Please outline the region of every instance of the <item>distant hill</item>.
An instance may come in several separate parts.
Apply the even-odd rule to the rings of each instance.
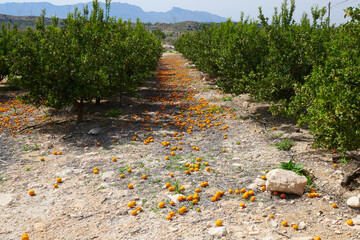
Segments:
[[[113,2],[111,5],[110,14],[112,17],[121,18],[125,20],[131,19],[134,23],[138,17],[144,24],[148,22],[153,23],[159,22],[164,23],[174,23],[186,21],[207,22],[222,22],[227,20],[226,18],[206,12],[198,11],[191,11],[175,7],[167,12],[146,12],[137,6],[125,3]],[[6,3],[0,4],[0,14],[3,14],[17,16],[39,16],[44,8],[46,11],[46,16],[50,17],[55,15],[60,18],[66,18],[69,12],[73,12],[76,7],[81,11],[87,4],[90,11],[92,8],[92,3],[82,3],[71,5],[64,5],[60,6],[45,2],[38,2],[16,3]],[[105,3],[100,3],[101,7],[105,9]]]

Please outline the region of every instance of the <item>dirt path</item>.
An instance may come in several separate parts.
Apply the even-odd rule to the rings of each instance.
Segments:
[[[50,122],[48,126],[17,134],[21,129],[14,130],[14,136],[4,128],[0,133],[0,239],[20,239],[23,233],[28,233],[31,239],[219,239],[312,239],[319,235],[322,239],[360,239],[360,225],[346,226],[346,220],[357,216],[358,212],[343,205],[338,201],[359,192],[348,192],[340,186],[343,173],[354,167],[351,163],[333,168],[332,153],[311,148],[311,137],[305,129],[297,129],[293,122],[282,118],[273,117],[267,112],[268,104],[255,103],[246,95],[235,97],[222,94],[215,85],[202,79],[201,73],[192,68],[179,54],[164,54],[159,65],[157,78],[147,83],[147,87],[142,89],[138,98],[127,98],[125,105],[115,101],[103,101],[100,106],[91,106],[88,110],[89,114],[81,125],[74,125],[73,121],[52,125],[53,121],[62,121],[70,117],[63,112],[44,117],[43,110],[34,109],[27,119],[31,122]],[[266,170],[270,170],[289,160],[289,154],[271,145],[275,139],[291,138],[296,142],[291,151],[296,162],[303,162],[306,168],[314,177],[315,184],[333,195],[336,199],[320,191],[320,198],[289,196],[283,199],[259,188],[266,182],[260,179]],[[255,191],[255,201],[244,200],[241,194],[229,194],[228,189],[243,189]],[[178,194],[194,196],[196,188],[200,189],[198,203],[190,201],[177,202]],[[7,126],[12,120],[10,102],[5,103],[3,95],[2,122],[8,116]],[[130,215],[133,208],[126,206],[133,201],[143,210],[135,216]],[[304,229],[295,230],[281,225],[284,220],[291,224],[303,225]],[[185,174],[187,162],[195,169],[198,163],[199,170]],[[220,190],[226,194],[214,202],[210,199]],[[115,110],[120,108],[121,116],[105,117]],[[225,228],[216,227],[215,222],[220,218]],[[186,206],[187,212],[179,216],[178,209]],[[57,178],[63,178],[57,189],[53,187]],[[176,213],[170,222],[166,218],[171,211]],[[94,128],[100,133],[93,136],[87,133]],[[176,191],[169,191],[165,183],[174,186]],[[28,190],[35,190],[36,196],[29,196]],[[268,132],[275,138],[270,138],[265,132],[263,122]],[[199,187],[202,182],[208,182],[208,187]],[[159,208],[159,202],[165,202],[165,208]],[[62,151],[62,155],[53,155],[54,151]],[[247,208],[240,208],[239,203],[245,203]],[[99,175],[93,172],[94,168],[99,168]],[[338,204],[339,208],[331,208],[334,202]],[[133,189],[128,188],[129,183],[133,185]],[[174,201],[175,205],[171,206],[169,201]],[[42,156],[46,161],[39,161]],[[182,185],[186,190],[180,191]]]

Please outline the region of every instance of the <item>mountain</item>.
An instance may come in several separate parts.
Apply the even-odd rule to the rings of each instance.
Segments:
[[[114,2],[111,3],[110,16],[126,20],[130,19],[134,22],[138,17],[142,22],[146,22],[157,23],[155,22],[172,23],[186,21],[209,22],[222,22],[228,19],[207,12],[199,11],[192,11],[183,9],[176,7],[166,12],[144,12],[140,7],[126,3]],[[66,18],[69,12],[73,12],[75,8],[82,10],[87,4],[90,11],[92,8],[92,3],[80,3],[72,5],[64,5],[60,6],[45,2],[37,2],[17,3],[11,2],[13,3],[6,3],[0,4],[0,14],[19,16],[39,16],[44,8],[46,11],[46,16],[50,17],[55,15],[60,18]],[[105,9],[105,4],[101,2],[100,4],[103,9]]]

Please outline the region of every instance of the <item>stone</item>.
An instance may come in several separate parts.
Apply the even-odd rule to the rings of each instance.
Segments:
[[[91,129],[88,133],[90,135],[96,135],[100,134],[101,130],[100,128],[95,128]]]
[[[267,190],[272,192],[276,191],[281,192],[293,194],[302,195],[304,191],[304,189],[307,183],[307,179],[305,176],[301,176],[294,172],[281,169],[274,169],[276,170],[271,170],[266,176],[267,179],[266,184],[266,188]]]
[[[185,196],[181,194],[177,194],[175,195],[167,195],[168,198],[170,198],[170,200],[174,202],[176,204],[178,204],[179,203],[178,198],[180,196]]]
[[[352,219],[354,224],[356,225],[360,225],[360,215],[357,215],[357,217]]]
[[[250,104],[249,102],[243,102],[242,106],[243,104],[243,108],[249,108]]]
[[[290,239],[292,240],[313,240],[314,238],[310,236],[303,236],[301,237],[296,237]]]
[[[360,199],[357,197],[350,197],[347,201],[347,205],[354,208],[360,208]]]
[[[300,230],[304,230],[306,227],[306,226],[305,222],[300,222],[298,225],[298,229]]]
[[[8,205],[12,202],[13,196],[12,194],[8,194],[0,193],[0,206],[4,207]]]
[[[112,179],[114,175],[114,172],[110,171],[106,172],[105,172],[101,175],[101,179],[104,181],[107,181]]]
[[[47,228],[47,224],[42,222],[37,222],[39,223],[35,223],[34,226],[35,230],[38,231],[43,231]]]
[[[253,190],[261,187],[266,185],[266,181],[260,178],[256,178],[253,183],[251,183],[248,187],[247,185],[247,189],[251,189]]]
[[[213,227],[209,229],[208,233],[213,236],[220,237],[225,236],[227,233],[227,231],[225,227],[223,226],[219,227]]]

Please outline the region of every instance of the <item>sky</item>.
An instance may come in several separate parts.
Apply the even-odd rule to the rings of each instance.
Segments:
[[[139,6],[145,11],[167,11],[174,7],[178,7],[190,10],[204,11],[219,15],[223,17],[230,18],[234,21],[238,21],[242,12],[251,18],[257,18],[258,14],[258,7],[262,6],[264,14],[271,19],[274,11],[274,7],[280,7],[283,0],[203,0],[114,0],[111,2],[118,2],[127,3]],[[350,6],[357,6],[360,4],[360,0],[335,0],[331,1],[330,18],[331,23],[339,24],[347,21],[344,17],[344,13],[343,9]],[[317,5],[320,7],[328,6],[329,0],[295,0],[296,6],[294,17],[297,22],[298,22],[304,12],[311,13],[311,7]],[[89,0],[0,0],[0,3],[11,2],[49,2],[56,5],[62,5],[91,2]]]

